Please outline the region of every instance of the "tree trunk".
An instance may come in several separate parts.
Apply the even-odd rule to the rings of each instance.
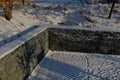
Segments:
[[[114,0],[112,6],[109,14],[108,19],[111,19],[113,10],[115,5],[116,0]]]
[[[21,8],[24,4],[24,0],[18,0],[18,6]]]

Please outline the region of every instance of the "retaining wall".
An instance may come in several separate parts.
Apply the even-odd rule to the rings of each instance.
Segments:
[[[104,31],[98,31],[86,30],[70,29],[53,28],[49,28],[48,30],[49,38],[49,46],[50,44],[49,48],[52,50],[61,51],[67,51],[80,52],[97,53],[112,54],[116,54],[114,55],[118,54],[119,56],[120,52],[120,32],[116,32]]]
[[[119,55],[120,53],[120,32],[101,31],[83,30],[77,29],[73,29],[55,28],[49,28],[42,31],[39,31],[39,29],[37,29],[38,33],[34,36],[29,35],[30,39],[29,39],[22,43],[16,48],[12,49],[10,47],[10,50],[11,51],[5,51],[8,53],[0,59],[0,80],[26,80],[26,79],[31,73],[36,66],[42,59],[46,54],[49,49],[57,51],[67,51],[80,52],[97,53],[112,54]],[[9,48],[6,43],[6,49],[4,46],[2,49],[0,47],[0,53],[5,53],[4,51],[7,50],[9,49]],[[14,46],[15,43],[11,43],[13,44],[8,45],[11,47]],[[26,37],[21,38],[24,40]],[[16,45],[18,45],[18,43],[16,43]],[[34,32],[36,32],[35,30]],[[14,40],[12,41],[14,42]],[[3,52],[2,50],[3,49]],[[4,49],[5,48],[5,50]]]
[[[2,58],[0,60],[0,80],[26,80],[26,79],[31,73],[36,66],[42,59],[44,57],[48,50],[48,35],[47,31],[43,31],[41,32],[35,36],[30,39],[21,45],[17,48],[12,50],[12,51]],[[13,44],[14,46],[14,43]]]

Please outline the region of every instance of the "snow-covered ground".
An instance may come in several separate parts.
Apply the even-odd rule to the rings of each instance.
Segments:
[[[9,38],[14,35],[36,25],[41,26],[44,24],[56,26],[77,26],[80,28],[82,27],[83,28],[102,30],[116,31],[120,31],[120,4],[116,4],[115,8],[113,12],[113,16],[111,20],[107,19],[108,15],[110,10],[111,4],[104,4],[98,3],[94,5],[88,4],[87,6],[86,3],[83,7],[83,5],[75,2],[78,0],[31,0],[34,1],[30,4],[27,4],[27,2],[23,8],[23,9],[14,8],[13,13],[13,19],[10,21],[8,21],[4,19],[2,10],[0,7],[0,41],[4,40],[7,38]],[[70,2],[75,4],[69,4]],[[65,4],[62,4],[63,3]]]
[[[0,41],[1,41],[14,35],[18,34],[18,33],[27,29],[31,27],[36,26],[38,25],[38,21],[33,19],[31,15],[27,14],[22,13],[24,12],[17,11],[13,11],[13,19],[11,21],[7,21],[3,16],[0,16]]]
[[[4,19],[2,10],[0,7],[0,45],[2,40],[4,40],[8,38],[12,38],[11,36],[15,35],[28,29],[35,26],[39,26],[48,25],[46,26],[52,25],[57,27],[58,26],[76,26],[81,29],[85,28],[89,29],[98,30],[103,30],[116,31],[120,32],[120,4],[116,4],[113,12],[113,16],[111,20],[107,19],[111,6],[111,4],[104,4],[98,3],[93,5],[89,4],[84,4],[86,5],[80,4],[68,4],[70,0],[31,0],[34,2],[28,5],[27,3],[23,8],[24,9],[18,9],[14,8],[13,13],[13,17],[11,21],[8,21]],[[120,56],[112,55],[108,55],[87,53],[83,53],[67,52],[49,51],[48,53],[42,61],[36,68],[31,75],[28,80],[120,80]],[[58,1],[56,4],[54,2]]]
[[[35,18],[39,19],[41,23],[46,24],[51,24],[59,26],[60,25],[64,25],[75,26],[87,28],[98,29],[107,30],[116,31],[120,31],[120,4],[116,4],[116,5],[113,12],[113,16],[111,20],[107,19],[110,11],[110,9],[112,5],[113,4],[104,4],[98,3],[94,5],[88,4],[87,6],[86,3],[83,7],[83,5],[78,3],[79,4],[75,3],[77,4],[69,4],[64,2],[66,2],[66,0],[62,1],[59,0],[59,1],[55,4],[55,0],[47,0],[48,1],[49,1],[48,3],[44,3],[46,0],[38,0],[42,2],[36,3],[35,3],[31,6],[34,7],[34,11],[32,8],[29,8],[29,10],[27,10],[29,14],[31,14],[35,16]],[[50,1],[53,2],[53,4],[51,3],[49,3]],[[62,2],[66,4],[62,4],[61,3],[61,2]],[[72,0],[67,0],[69,1],[74,1]],[[60,2],[60,4],[59,4],[58,2]]]
[[[72,52],[54,51],[49,51],[47,54],[35,69],[27,80],[120,80],[120,56],[114,55],[97,54],[95,53],[84,53]]]

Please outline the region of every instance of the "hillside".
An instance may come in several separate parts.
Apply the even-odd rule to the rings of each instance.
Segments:
[[[0,41],[1,41],[27,29],[31,27],[36,25],[38,26],[42,24],[48,24],[58,26],[77,26],[80,28],[86,28],[96,30],[101,30],[118,31],[119,33],[120,29],[120,4],[116,4],[113,14],[113,16],[111,20],[107,19],[111,6],[111,4],[104,4],[98,3],[94,5],[89,4],[84,6],[80,4],[79,5],[74,3],[75,4],[67,4],[66,2],[70,2],[69,1],[72,3],[74,1],[72,0],[65,0],[65,4],[61,4],[62,2],[64,3],[64,0],[62,1],[50,0],[36,0],[38,1],[34,1],[29,5],[28,6],[27,2],[23,8],[23,9],[14,8],[13,13],[13,17],[11,21],[8,21],[4,19],[2,9],[0,9],[0,31]],[[55,4],[56,3],[58,4]]]

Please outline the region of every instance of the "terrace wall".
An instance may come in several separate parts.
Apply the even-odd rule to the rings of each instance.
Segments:
[[[120,33],[118,32],[102,31],[98,31],[86,30],[70,29],[53,28],[49,29],[48,28],[49,40],[49,46],[50,44],[49,48],[52,50],[61,51],[68,51],[79,52],[96,53],[113,54],[117,55],[118,54],[119,56],[120,52]]]
[[[49,49],[57,51],[66,51],[81,52],[96,53],[111,54],[120,55],[120,32],[101,31],[84,30],[80,29],[68,29],[62,28],[56,27],[58,28],[49,28],[39,32],[38,34],[32,37],[33,36],[30,36],[31,38],[23,43],[18,47],[14,49],[11,49],[11,50],[8,54],[1,58],[0,59],[0,80],[26,80],[26,79],[31,73],[36,66],[42,59],[47,53],[47,52]],[[0,51],[1,54],[3,52],[1,51]],[[12,46],[15,44],[13,43],[14,44],[10,46]]]
[[[42,59],[44,57],[48,50],[48,35],[47,31],[42,31],[44,32],[41,32],[35,36],[33,38],[31,35],[32,38],[24,43],[18,47],[19,48],[14,49],[5,56],[4,57],[0,59],[0,80],[26,80],[26,79],[31,73],[36,66]]]

